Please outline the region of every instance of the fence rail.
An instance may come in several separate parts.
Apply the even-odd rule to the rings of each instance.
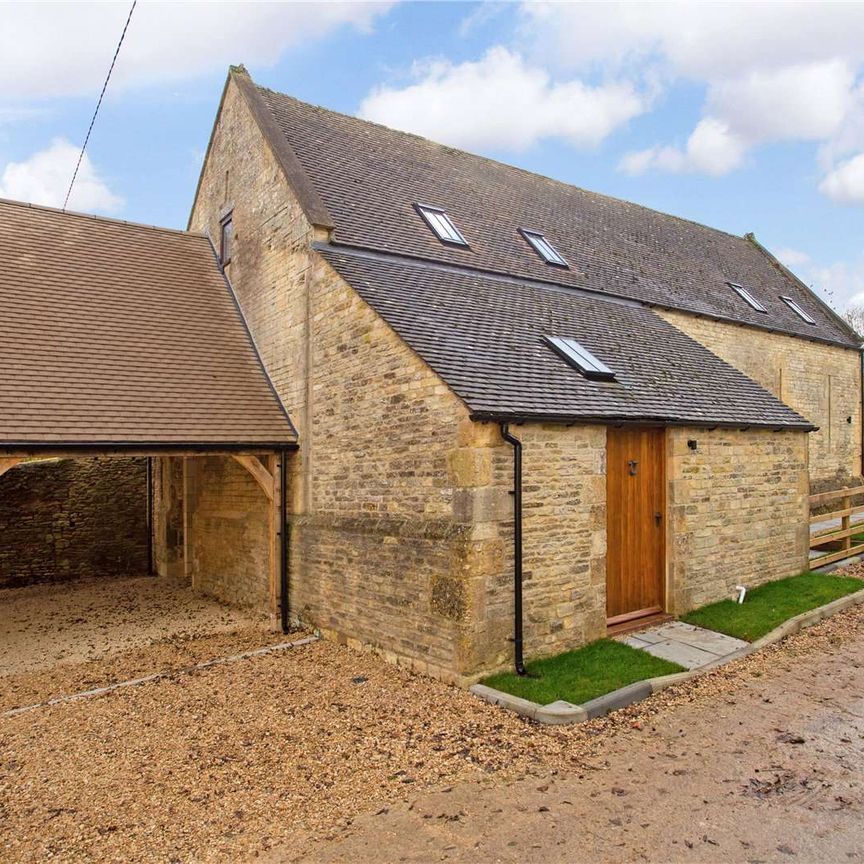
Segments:
[[[820,550],[827,547],[823,554],[810,558],[809,564],[811,568],[827,565],[864,552],[864,520],[853,523],[852,517],[860,513],[864,513],[864,504],[853,506],[852,502],[855,497],[864,496],[864,486],[859,486],[810,495],[810,520],[811,530],[809,546],[811,550]],[[813,509],[836,500],[840,500],[841,508],[831,512],[812,515]],[[833,527],[814,532],[812,525],[833,519],[840,519],[839,528]],[[859,534],[862,539],[853,543]]]

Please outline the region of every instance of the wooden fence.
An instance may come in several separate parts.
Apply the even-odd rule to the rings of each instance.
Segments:
[[[864,552],[864,521],[852,522],[852,516],[864,512],[864,503],[853,507],[852,502],[855,497],[864,495],[864,486],[821,493],[810,496],[810,525],[833,519],[840,519],[839,527],[832,527],[813,534],[811,527],[810,550],[824,550],[823,554],[810,558],[809,567],[814,568],[829,564]],[[816,515],[812,515],[814,509],[836,500],[840,500],[840,509]]]

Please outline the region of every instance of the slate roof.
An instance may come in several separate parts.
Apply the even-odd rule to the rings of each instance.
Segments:
[[[582,292],[487,275],[420,261],[329,246],[318,248],[321,255],[360,294],[466,403],[475,419],[630,420],[716,425],[814,428],[812,424],[737,370],[639,303],[615,301]],[[615,382],[588,381],[541,341],[544,335],[573,337],[616,372]]]
[[[286,171],[314,223],[334,228],[333,242],[387,251],[596,291],[856,348],[860,340],[839,317],[757,245],[744,238],[598,194],[408,134],[311,105],[253,85],[244,72],[235,71],[234,79],[245,92]],[[440,244],[414,209],[416,202],[444,207],[470,245],[470,250]],[[518,232],[519,227],[543,232],[569,263],[569,271],[543,264]],[[751,309],[726,283],[730,281],[742,284],[767,308],[767,315]],[[791,295],[817,322],[807,325],[779,298]]]
[[[217,265],[209,240],[203,236],[70,213],[0,200],[0,447],[64,445],[202,445],[291,445],[297,436],[266,374],[232,294]]]

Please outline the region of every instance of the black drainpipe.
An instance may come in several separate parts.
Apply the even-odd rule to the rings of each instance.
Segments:
[[[513,447],[514,457],[514,487],[512,491],[514,498],[514,663],[516,674],[522,676],[526,674],[523,659],[523,602],[522,591],[523,587],[522,514],[522,441],[510,434],[508,424],[501,423],[501,437]]]
[[[287,452],[283,449],[280,454],[280,608],[282,633],[288,633],[290,628],[289,623],[289,560],[290,528],[287,523]]]

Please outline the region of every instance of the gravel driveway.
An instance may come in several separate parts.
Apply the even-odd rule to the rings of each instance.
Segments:
[[[171,678],[140,687],[0,720],[0,858],[4,861],[243,861],[259,855],[272,861],[440,860],[637,860],[813,860],[860,861],[864,730],[864,610],[857,608],[766,651],[600,721],[562,729],[539,728],[453,688],[381,663],[373,656],[324,642]],[[0,678],[8,705],[10,680],[31,694],[164,663],[179,652],[192,659],[237,652],[261,640],[261,633],[241,632],[153,645],[104,660],[54,670]]]

